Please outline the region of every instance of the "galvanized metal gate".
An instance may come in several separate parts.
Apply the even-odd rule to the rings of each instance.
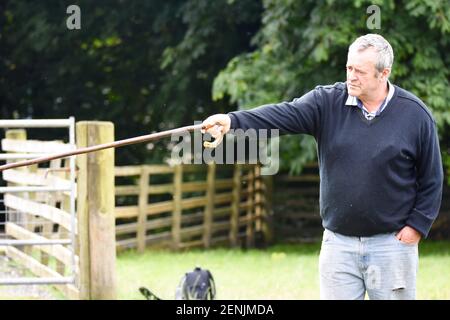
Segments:
[[[0,195],[5,206],[4,221],[0,221],[5,230],[9,225],[14,226],[21,232],[29,237],[20,239],[14,237],[6,233],[0,234],[0,249],[9,249],[19,255],[27,254],[22,248],[36,248],[48,252],[58,251],[64,253],[66,268],[62,275],[56,273],[52,276],[20,277],[16,278],[0,278],[0,285],[23,285],[40,284],[44,285],[55,284],[76,284],[77,278],[78,263],[76,253],[76,220],[75,205],[76,191],[75,176],[76,172],[75,157],[71,156],[69,160],[70,177],[68,183],[61,183],[49,186],[35,181],[27,185],[4,186],[0,188]],[[67,119],[31,120],[0,120],[0,128],[17,129],[39,128],[43,129],[56,128],[68,128],[68,143],[64,145],[70,149],[76,149],[75,136],[75,121],[72,117]],[[58,221],[64,226],[64,237],[55,238],[53,233],[51,238],[37,234],[32,234],[33,230],[19,227],[26,224],[25,217],[29,215],[39,216],[40,221],[48,221],[52,228],[59,228]],[[37,201],[27,200],[31,195],[63,193],[70,196],[70,210],[63,211],[59,208],[43,205]],[[32,152],[0,153],[0,160],[7,161],[15,161],[19,159],[30,159],[49,154],[36,150]],[[14,171],[9,174],[10,179],[14,180],[11,175],[20,176],[20,171]],[[27,212],[20,212],[23,204],[28,205]],[[5,170],[2,175],[4,179],[9,170]],[[27,259],[33,263],[31,256],[23,257]],[[52,271],[46,274],[53,275]]]

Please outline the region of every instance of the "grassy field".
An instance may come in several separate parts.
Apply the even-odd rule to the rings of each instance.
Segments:
[[[196,250],[177,253],[160,250],[148,250],[143,254],[130,251],[119,254],[117,259],[118,299],[143,299],[137,288],[145,286],[164,299],[174,299],[175,289],[184,273],[198,266],[209,269],[215,278],[217,290],[217,299],[255,299],[259,300],[276,299],[296,300],[301,299],[319,299],[318,267],[318,256],[320,244],[304,244],[300,245],[276,245],[264,250],[216,249],[206,250]],[[434,242],[426,241],[420,244],[420,262],[418,278],[417,299],[450,299],[450,242]]]

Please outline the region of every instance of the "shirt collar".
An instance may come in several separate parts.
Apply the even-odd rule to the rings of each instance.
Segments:
[[[348,95],[348,97],[345,103],[345,105],[350,106],[358,106],[358,100],[360,100],[356,97],[351,95]],[[384,105],[386,105],[391,99],[394,93],[395,89],[393,85],[391,84],[389,80],[387,81],[389,89],[388,94],[385,100]]]

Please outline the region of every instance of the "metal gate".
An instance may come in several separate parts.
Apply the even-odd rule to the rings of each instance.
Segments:
[[[35,173],[29,173],[23,174],[23,170],[7,170],[2,173],[2,178],[11,185],[0,187],[0,194],[4,207],[4,218],[0,222],[5,232],[0,235],[0,249],[6,252],[10,251],[19,257],[28,261],[30,266],[36,269],[43,270],[39,276],[10,278],[0,278],[0,285],[25,285],[40,284],[45,285],[56,284],[76,284],[78,264],[76,253],[76,225],[75,200],[76,194],[75,173],[75,156],[69,158],[69,180],[64,180],[53,178],[55,183],[47,184],[42,178],[42,170],[51,175],[52,167],[36,168],[41,174],[41,178]],[[72,117],[67,119],[29,120],[0,120],[0,128],[17,129],[31,129],[68,128],[68,135],[64,139],[69,143],[62,143],[68,150],[76,148],[75,137],[75,121]],[[16,161],[20,159],[30,159],[56,152],[46,150],[41,146],[48,146],[49,141],[25,140],[24,145],[25,152],[9,147],[9,153],[4,153],[7,138],[2,142],[2,153],[0,153],[0,161]],[[63,270],[62,274],[38,265],[39,261],[30,252],[34,249],[39,250],[39,254],[49,257],[52,252],[59,257],[59,263],[64,260]],[[51,197],[56,194],[63,195],[70,200],[65,201],[65,210],[36,200],[36,195]],[[33,177],[29,183],[23,183],[28,177]],[[34,218],[38,221],[35,225],[31,222]],[[47,234],[41,231],[43,229],[47,230]],[[58,149],[58,143],[53,146]],[[55,233],[55,229],[61,231]]]

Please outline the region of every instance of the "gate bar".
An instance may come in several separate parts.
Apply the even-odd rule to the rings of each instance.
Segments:
[[[73,240],[69,239],[56,239],[38,240],[34,240],[30,239],[26,240],[18,239],[0,239],[0,246],[4,246],[33,245],[55,245],[59,244],[62,245],[71,244]]]
[[[31,192],[58,192],[56,191],[62,192],[66,192],[71,191],[71,187],[53,187],[25,186],[19,186],[17,187],[0,187],[0,193],[10,193]]]
[[[29,128],[62,128],[69,127],[72,121],[68,119],[26,119],[24,120],[0,120],[0,127],[7,128],[22,128],[26,127]]]
[[[31,277],[29,278],[18,278],[0,279],[0,285],[23,285],[44,284],[72,284],[75,282],[74,281],[73,277],[62,277],[46,278],[42,277],[42,278]]]
[[[70,203],[71,225],[71,233],[72,259],[72,263],[71,274],[76,275],[77,264],[76,262],[75,253],[79,249],[75,247],[77,244],[75,232],[77,225],[75,196],[76,198],[76,160],[75,156],[71,156],[69,164],[70,168]],[[69,144],[76,148],[75,125],[75,118],[70,116],[69,120],[70,124],[69,129]],[[75,284],[75,277],[74,282]]]
[[[0,156],[0,160],[6,160],[25,159],[31,159],[38,158],[49,154],[47,153],[1,153]]]

